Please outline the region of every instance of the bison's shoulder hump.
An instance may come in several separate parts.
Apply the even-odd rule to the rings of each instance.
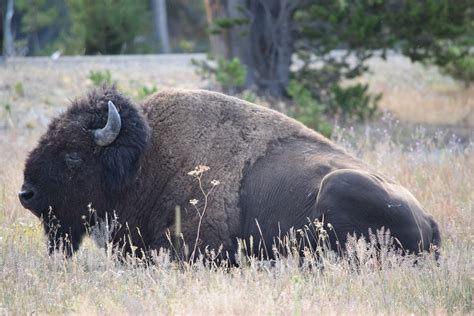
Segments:
[[[278,114],[277,112],[255,104],[230,96],[221,93],[200,89],[165,89],[153,95],[146,99],[143,105],[147,111],[157,107],[164,108],[175,106],[194,108],[210,107],[212,108],[221,107],[225,107],[243,110],[258,111],[269,111],[273,113]]]
[[[270,129],[283,129],[287,132],[320,138],[324,138],[322,136],[295,120],[283,114],[272,109],[242,100],[238,98],[211,91],[204,90],[170,89],[166,89],[155,94],[148,98],[143,104],[143,110],[150,118],[161,119],[157,117],[168,117],[172,114],[176,115],[195,116],[204,115],[207,121],[212,120],[220,122],[230,120],[234,121],[238,125],[256,125]]]

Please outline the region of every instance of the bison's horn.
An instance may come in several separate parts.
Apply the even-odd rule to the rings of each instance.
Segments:
[[[95,143],[100,146],[107,146],[111,144],[116,139],[120,132],[121,128],[121,117],[112,101],[108,101],[108,119],[106,124],[104,128],[94,130],[93,134]]]

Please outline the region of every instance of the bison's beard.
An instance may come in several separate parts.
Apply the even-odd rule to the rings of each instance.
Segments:
[[[86,225],[69,220],[65,218],[58,218],[50,211],[47,219],[43,219],[44,231],[48,238],[48,253],[51,255],[57,252],[64,254],[67,258],[71,257],[78,249],[86,232]]]

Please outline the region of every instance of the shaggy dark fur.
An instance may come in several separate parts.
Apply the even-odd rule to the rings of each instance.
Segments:
[[[68,234],[76,251],[85,232],[82,217],[89,217],[87,205],[92,204],[99,218],[104,219],[107,213],[115,212],[124,229],[117,231],[115,243],[122,245],[126,233],[131,235],[131,242],[145,251],[170,246],[165,231],[174,229],[174,209],[177,204],[183,207],[182,231],[186,242],[192,247],[196,236],[199,218],[188,202],[192,199],[200,200],[197,206],[202,209],[203,197],[194,178],[186,174],[200,164],[211,168],[203,177],[204,189],[209,190],[213,178],[221,182],[211,195],[201,228],[200,241],[201,250],[206,244],[215,249],[221,245],[232,255],[236,250],[237,238],[248,239],[251,234],[258,240],[261,235],[269,248],[274,237],[287,232],[291,227],[300,228],[310,219],[326,217],[336,229],[340,240],[344,240],[347,233],[367,234],[368,228],[389,228],[406,249],[415,252],[428,249],[430,244],[440,245],[439,231],[433,220],[403,187],[386,179],[330,141],[299,123],[277,112],[222,94],[197,90],[172,90],[161,92],[151,97],[138,109],[111,87],[92,91],[86,98],[77,100],[67,112],[54,120],[26,162],[23,192],[33,192],[21,202],[36,215],[55,220],[44,222],[60,224],[58,232],[51,241],[56,241]],[[113,101],[121,116],[122,128],[117,139],[110,146],[100,147],[93,142],[92,130],[103,127],[107,120],[107,103]]]
[[[91,204],[99,212],[99,216],[103,218],[106,212],[115,209],[117,201],[127,193],[124,193],[132,183],[138,167],[138,160],[145,149],[149,139],[149,128],[147,122],[136,108],[128,100],[113,89],[100,89],[89,94],[87,98],[74,101],[66,113],[52,121],[46,134],[40,139],[39,144],[30,154],[26,162],[23,189],[33,190],[34,195],[25,206],[30,208],[35,215],[45,217],[45,230],[52,239],[50,245],[57,244],[58,239],[67,234],[75,251],[78,247],[85,231],[83,216],[90,217],[87,205]],[[93,130],[104,126],[108,116],[107,103],[110,100],[116,104],[122,118],[122,128],[119,136],[115,142],[106,147],[97,146],[91,136]],[[52,227],[55,231],[49,232]]]

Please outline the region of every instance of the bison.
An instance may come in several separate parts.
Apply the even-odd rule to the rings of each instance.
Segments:
[[[71,243],[69,255],[77,250],[87,230],[84,219],[92,226],[114,213],[120,226],[114,233],[113,244],[131,252],[131,244],[145,252],[171,247],[167,232],[175,230],[175,206],[183,206],[181,231],[184,239],[190,246],[220,248],[233,260],[240,239],[270,248],[266,256],[271,257],[271,246],[277,237],[301,228],[316,219],[331,227],[329,238],[331,247],[336,250],[347,241],[347,235],[367,236],[370,230],[386,228],[397,241],[396,245],[406,253],[420,253],[440,244],[438,225],[413,196],[404,187],[382,175],[323,136],[281,113],[223,94],[201,90],[168,90],[152,95],[139,107],[112,87],[102,87],[90,92],[86,97],[76,99],[65,113],[52,120],[47,131],[26,160],[23,185],[18,195],[22,205],[43,220],[51,251],[66,237]],[[204,170],[194,170],[197,165],[209,166],[201,184],[204,192],[214,186],[212,194],[205,200],[193,174],[199,174]],[[90,216],[90,207],[95,210],[94,217]]]

